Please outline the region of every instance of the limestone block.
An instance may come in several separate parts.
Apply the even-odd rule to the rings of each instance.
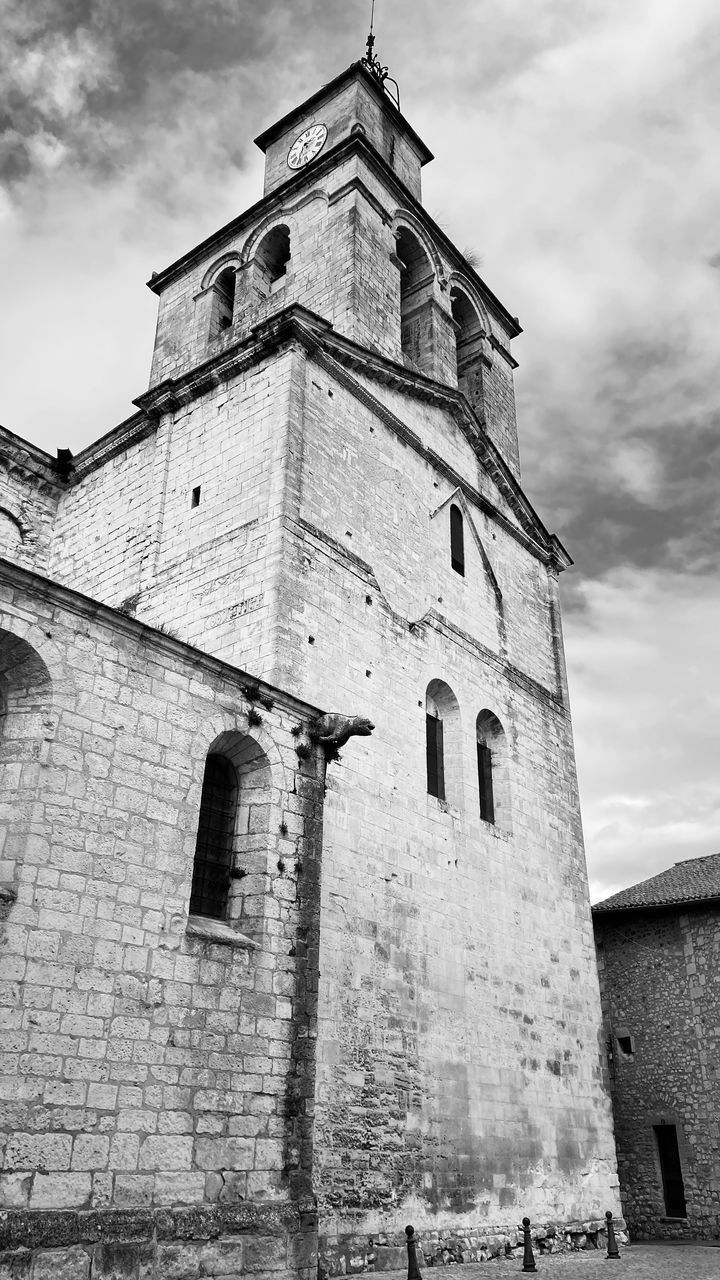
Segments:
[[[131,1242],[96,1245],[93,1253],[91,1271],[91,1280],[137,1280],[139,1263],[144,1262],[151,1265],[152,1244],[146,1243]]]
[[[66,1249],[56,1249],[38,1252],[34,1257],[31,1275],[33,1280],[86,1280],[90,1273],[90,1254],[80,1246],[73,1246]]]
[[[206,1174],[198,1172],[182,1172],[180,1173],[160,1173],[156,1174],[153,1200],[157,1205],[187,1204],[202,1203],[204,1199]]]
[[[110,1142],[108,1137],[97,1134],[80,1134],[74,1139],[71,1166],[72,1170],[101,1170],[107,1168]]]
[[[68,1134],[39,1134],[17,1133],[9,1137],[5,1157],[5,1163],[8,1170],[23,1169],[61,1170],[70,1168],[70,1152],[72,1140]]]
[[[28,1204],[33,1175],[29,1171],[19,1173],[6,1173],[0,1174],[0,1209],[9,1209],[26,1208]]]
[[[84,1172],[71,1173],[34,1174],[30,1199],[30,1209],[67,1208],[84,1208],[89,1205],[91,1190],[91,1174]]]
[[[255,1165],[255,1143],[252,1139],[240,1137],[224,1138],[197,1138],[195,1150],[195,1161],[199,1168],[205,1170],[251,1170]]]
[[[138,1164],[139,1170],[156,1170],[177,1171],[190,1169],[192,1157],[193,1138],[173,1135],[163,1136],[154,1135],[145,1139],[140,1146]]]
[[[245,1241],[244,1258],[245,1271],[249,1273],[266,1272],[276,1272],[284,1270],[287,1264],[287,1244],[283,1238],[251,1236]]]
[[[14,1250],[0,1253],[0,1280],[30,1280],[32,1263],[32,1253],[28,1250]]]
[[[153,1195],[155,1179],[153,1175],[129,1174],[118,1173],[115,1178],[115,1203],[122,1208],[142,1208],[151,1204]]]

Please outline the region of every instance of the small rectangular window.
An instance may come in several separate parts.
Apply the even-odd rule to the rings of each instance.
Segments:
[[[492,753],[489,747],[483,743],[477,742],[477,749],[480,816],[485,821],[491,823],[495,822],[492,774]]]
[[[654,1126],[660,1163],[665,1207],[667,1217],[682,1218],[686,1217],[686,1205],[676,1126],[668,1124]]]
[[[442,800],[445,800],[444,771],[443,733],[443,722],[437,717],[427,713],[426,720],[427,787],[428,794],[432,795]]]
[[[192,489],[191,504],[191,508],[195,508],[199,506],[200,502],[201,486],[197,486]]]
[[[618,1035],[617,1040],[618,1046],[622,1054],[627,1057],[633,1056],[634,1048],[632,1037],[628,1035]]]

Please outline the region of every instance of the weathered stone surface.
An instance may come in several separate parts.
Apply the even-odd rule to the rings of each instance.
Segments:
[[[27,1172],[23,1173],[0,1174],[0,1210],[27,1207],[32,1183],[32,1173]]]
[[[90,1254],[78,1245],[65,1249],[43,1251],[35,1255],[32,1270],[32,1280],[86,1280],[90,1273]]]
[[[148,1260],[152,1257],[149,1245],[143,1246],[136,1242],[130,1243],[98,1245],[93,1251],[91,1267],[91,1280],[136,1280],[138,1273],[141,1256]]]
[[[31,1274],[32,1260],[32,1254],[28,1251],[0,1252],[0,1280],[29,1280]]]
[[[375,1269],[379,1271],[394,1270],[403,1268],[406,1264],[407,1260],[407,1250],[400,1246],[382,1246],[378,1245],[375,1250]]]

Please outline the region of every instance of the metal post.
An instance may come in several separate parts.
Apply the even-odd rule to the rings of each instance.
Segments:
[[[615,1236],[612,1211],[607,1210],[605,1215],[607,1226],[607,1258],[619,1259],[620,1255]]]
[[[407,1237],[408,1265],[408,1271],[407,1280],[423,1280],[418,1266],[416,1252],[416,1243],[414,1229],[410,1224],[404,1229]]]
[[[537,1269],[535,1262],[530,1231],[530,1218],[524,1217],[522,1221],[524,1236],[523,1273],[530,1272],[535,1273]]]

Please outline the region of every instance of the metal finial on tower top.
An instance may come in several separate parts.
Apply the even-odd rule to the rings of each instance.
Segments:
[[[389,76],[387,67],[382,65],[374,50],[375,39],[374,32],[374,18],[375,0],[372,1],[370,29],[368,35],[365,54],[361,62],[380,83],[399,109],[400,105],[399,87],[396,80]],[[393,85],[395,89],[394,95],[388,88],[388,84]]]

